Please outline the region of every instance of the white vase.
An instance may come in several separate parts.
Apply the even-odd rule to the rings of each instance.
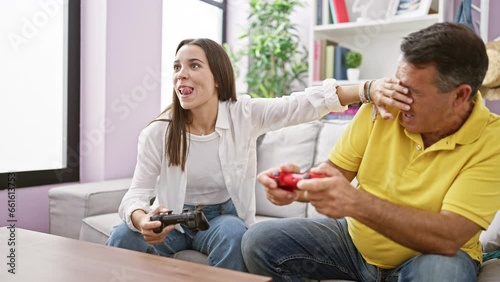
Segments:
[[[359,80],[360,70],[359,68],[348,68],[347,71],[347,77],[349,81],[355,81]]]

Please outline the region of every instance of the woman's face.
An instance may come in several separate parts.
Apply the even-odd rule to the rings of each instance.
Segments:
[[[174,62],[173,83],[176,94],[180,102],[181,107],[188,110],[194,110],[206,106],[212,106],[212,103],[218,103],[218,94],[217,85],[211,72],[205,52],[198,45],[183,45],[178,51]]]

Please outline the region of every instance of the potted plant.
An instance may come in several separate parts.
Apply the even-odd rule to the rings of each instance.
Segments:
[[[248,38],[248,44],[243,49],[236,52],[231,51],[229,47],[225,45],[226,50],[233,61],[233,65],[238,65],[239,58],[246,55],[248,59],[248,71],[245,76],[248,87],[248,94],[254,97],[278,97],[290,94],[293,83],[299,83],[301,88],[307,86],[304,77],[307,73],[308,67],[308,53],[305,46],[301,46],[295,23],[291,23],[290,16],[294,9],[304,5],[298,0],[250,0],[249,25],[248,31],[239,38]]]
[[[347,77],[349,81],[358,81],[360,72],[359,67],[362,62],[362,57],[361,53],[351,50],[346,53],[345,58],[345,63],[348,68],[347,71]]]

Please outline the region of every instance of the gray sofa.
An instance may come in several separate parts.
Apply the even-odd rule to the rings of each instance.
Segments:
[[[123,196],[129,187],[131,179],[127,178],[90,183],[70,184],[54,188],[49,191],[50,209],[50,233],[57,235],[103,244],[108,238],[113,226],[120,222],[117,210]],[[285,128],[262,136],[258,141],[258,171],[278,166],[285,162],[292,162],[301,166],[302,170],[306,170],[315,164],[325,161],[330,150],[349,122],[348,120],[322,120]],[[316,217],[321,216],[310,204],[298,203],[281,207],[272,205],[265,196],[263,187],[257,182],[256,187],[257,221],[286,217]],[[500,215],[498,215],[490,228],[481,234],[481,240],[485,251],[500,250]],[[500,281],[500,259],[492,259],[482,265],[479,282]],[[202,263],[206,263],[206,255],[193,251],[185,251],[177,253],[175,258]]]

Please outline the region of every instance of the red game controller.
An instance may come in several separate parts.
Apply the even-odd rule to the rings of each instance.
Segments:
[[[293,191],[297,189],[297,184],[299,180],[306,179],[321,178],[326,177],[322,174],[312,173],[309,172],[305,173],[293,173],[281,171],[277,171],[272,174],[271,178],[275,179],[279,188],[284,189],[289,191]]]

